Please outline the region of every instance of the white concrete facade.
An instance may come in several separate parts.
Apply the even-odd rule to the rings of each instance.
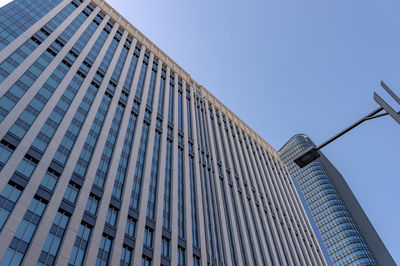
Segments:
[[[0,261],[6,256],[32,199],[43,197],[46,207],[33,233],[22,261],[24,265],[36,265],[58,212],[66,213],[69,218],[54,260],[55,265],[68,265],[82,223],[91,228],[90,239],[84,252],[84,265],[95,265],[104,235],[113,242],[107,253],[109,266],[120,264],[123,246],[132,252],[131,265],[140,265],[144,256],[154,265],[179,265],[179,250],[183,250],[185,265],[325,265],[326,262],[287,170],[272,147],[141,33],[102,0],[84,0],[75,11],[0,84],[0,98],[4,96],[13,85],[70,23],[91,3],[95,8],[85,21],[0,124],[1,146],[14,145],[8,141],[9,131],[55,69],[62,61],[100,11],[104,16],[85,46],[22,139],[16,139],[12,154],[0,168],[0,193],[10,183],[20,187],[17,170],[22,160],[28,156],[35,161],[35,170],[25,181],[21,195],[16,201],[0,233]],[[110,20],[113,25],[87,74],[49,141],[46,151],[39,156],[31,152],[33,143],[68,86]],[[58,181],[53,191],[47,191],[41,183],[49,168],[54,167],[57,150],[65,137],[69,134],[68,128],[78,111],[86,93],[98,75],[101,64],[120,30],[122,32],[108,65],[76,137],[71,145],[66,162],[58,168]],[[80,155],[95,122],[104,94],[110,98],[109,105],[99,128],[84,177],[76,179],[75,166],[81,160]],[[124,187],[121,198],[114,197],[113,190],[131,114],[137,117],[125,174]],[[95,180],[109,136],[114,116],[119,105],[124,107],[113,147],[103,187],[97,187]],[[0,64],[71,1],[65,0],[0,52]],[[153,149],[157,132],[161,135],[160,142],[154,219],[147,218],[147,211],[151,170],[153,166]],[[167,146],[167,141],[172,141],[172,173],[170,195],[170,229],[163,226]],[[184,239],[178,236],[179,193],[178,172],[179,149],[183,150],[183,167]],[[136,175],[141,175],[138,209],[131,206],[131,195]],[[79,193],[74,203],[67,203],[64,194],[71,182],[78,187]],[[89,214],[85,207],[91,194],[100,198],[96,215]],[[128,216],[136,222],[134,238],[127,236],[125,231]],[[107,222],[110,206],[117,210],[116,224],[112,225]],[[123,65],[119,66],[118,61],[129,38],[132,39]],[[114,91],[109,91],[109,84],[113,82],[114,70],[120,66],[120,72]],[[169,256],[162,256],[162,237],[169,240]],[[134,59],[136,46],[140,48],[134,73],[130,73],[130,63]],[[143,244],[146,239],[145,227],[152,231],[152,243],[150,247]],[[135,97],[140,81],[144,87],[140,100]],[[198,246],[194,245],[193,224],[197,224]],[[152,106],[146,105],[150,90],[154,84]],[[123,85],[130,74],[132,79],[129,93]],[[158,113],[159,95],[163,95],[162,117]],[[156,78],[153,85],[151,80],[153,64],[157,64]],[[141,145],[145,125],[148,126],[147,142]],[[173,124],[168,123],[169,112],[173,112]],[[165,86],[161,87],[161,76],[165,75]],[[172,96],[170,90],[172,74],[174,78]],[[192,170],[194,174],[194,185],[189,177]],[[182,131],[177,125],[182,116]],[[196,204],[197,216],[191,215]],[[143,166],[138,174],[138,160]],[[148,70],[141,78],[142,67]],[[181,107],[178,101],[180,92],[182,96]],[[47,196],[38,191],[45,189]],[[173,96],[173,106],[168,105]],[[191,170],[190,160],[195,161]],[[189,126],[193,133],[189,137]]]

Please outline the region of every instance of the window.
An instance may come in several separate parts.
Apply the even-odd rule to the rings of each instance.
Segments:
[[[172,141],[171,141],[167,139],[167,148],[166,155],[165,174],[164,189],[163,210],[163,225],[166,229],[170,229],[170,215],[171,193],[171,188],[172,166]]]
[[[189,163],[190,185],[191,205],[192,228],[192,241],[194,246],[199,247],[198,223],[198,219],[197,208],[196,189],[195,176],[194,159],[190,154],[189,159]]]
[[[151,259],[143,255],[142,258],[141,266],[151,266]]]
[[[97,197],[91,194],[88,199],[86,207],[86,211],[93,215],[96,215],[97,213],[98,206],[99,202],[99,198],[98,200]]]
[[[22,30],[22,32],[34,23],[35,21],[40,19],[46,12],[42,12],[44,6],[46,6],[45,9],[50,10],[56,4],[61,1],[57,1],[51,2],[41,1],[39,2],[24,2],[24,4],[20,3],[16,5],[11,9],[3,11],[2,16],[5,15],[4,21],[8,22],[2,25],[2,30],[6,29],[6,31],[2,33],[0,50],[19,34],[15,34],[17,31]],[[1,82],[25,60],[27,56],[31,54],[36,49],[39,44],[35,42],[40,38],[42,42],[60,25],[62,21],[72,13],[76,8],[73,4],[69,4],[43,27],[38,31],[20,47],[5,61],[0,66],[0,82]],[[4,35],[7,31],[11,34],[6,39]],[[6,24],[13,25],[7,29],[4,27]],[[38,10],[42,14],[38,15]],[[21,14],[16,16],[16,12]],[[38,6],[38,4],[43,6],[43,7]]]
[[[135,236],[136,221],[134,221],[132,217],[128,217],[126,225],[126,231],[125,233],[131,237],[134,238]]]
[[[59,175],[55,173],[55,172],[50,169],[49,168],[46,172],[46,173],[42,180],[41,185],[45,187],[51,191],[54,191],[54,189],[59,177]]]
[[[185,250],[183,248],[179,247],[178,248],[177,262],[179,266],[184,266],[185,264]]]
[[[193,137],[192,129],[192,125],[191,108],[191,103],[190,99],[187,99],[187,121],[188,131],[188,135],[189,139],[192,139]]]
[[[32,159],[34,158],[27,158],[25,156],[17,168],[17,170],[16,171],[24,175],[25,177],[30,178],[32,174],[35,169],[37,163]]]
[[[79,188],[74,184],[69,183],[65,193],[64,195],[64,199],[65,199],[71,202],[71,203],[75,203],[79,192]]]
[[[121,199],[124,186],[125,179],[128,165],[128,162],[131,150],[131,145],[132,143],[135,130],[135,127],[137,116],[131,113],[130,114],[130,115],[127,129],[121,154],[117,173],[115,178],[113,191],[113,195],[118,198]]]
[[[149,125],[146,123],[144,123],[143,126],[138,153],[135,172],[134,177],[134,181],[132,187],[132,191],[130,205],[132,207],[138,210],[140,197],[144,168],[147,146],[147,142],[149,129]]]
[[[106,221],[108,223],[113,226],[116,226],[117,218],[118,214],[118,210],[110,206],[107,214]]]
[[[53,224],[48,235],[46,240],[42,251],[39,258],[39,263],[36,265],[53,265],[58,252],[59,247],[61,244],[67,225],[69,221],[69,217],[63,211],[58,211]]]
[[[89,86],[89,87],[86,91],[85,95],[70,124],[67,131],[62,140],[58,148],[54,157],[54,160],[58,161],[60,164],[64,165],[74,144],[78,134],[90,108],[99,87],[93,81]],[[107,33],[103,30],[90,52],[85,60],[84,65],[86,61],[93,62],[100,50],[107,37]]]
[[[112,241],[108,236],[104,235],[103,235],[101,239],[98,255],[97,254],[96,266],[104,266],[108,265],[108,262],[111,249]]]
[[[5,164],[11,155],[14,149],[11,146],[11,145],[3,143],[0,143],[0,171],[3,165]]]
[[[145,79],[146,74],[147,70],[148,64],[144,59],[143,62],[140,73],[135,97],[137,97],[140,101],[142,97],[142,96]]]
[[[200,266],[200,258],[194,255],[193,258],[193,266]]]
[[[44,153],[47,147],[55,133],[57,128],[68,109],[84,79],[84,77],[80,76],[81,71],[79,70],[72,79],[70,83],[64,92],[57,104],[54,108],[49,117],[43,126],[40,132],[36,137],[31,146]],[[81,68],[83,64],[82,63]]]
[[[185,218],[184,207],[185,209],[184,202],[184,167],[183,169],[184,161],[183,150],[179,148],[178,149],[178,218],[177,216],[178,224],[178,236],[182,238],[186,237],[185,236]]]
[[[94,120],[91,126],[91,128],[81,151],[79,158],[75,167],[75,171],[82,176],[85,176],[90,161],[99,135],[111,101],[111,99],[108,94],[104,94],[102,101],[98,109]],[[94,183],[98,186],[102,188],[104,184],[104,179],[99,178],[96,176]],[[75,134],[76,136],[79,134]]]
[[[154,60],[153,64],[150,81],[149,90],[147,98],[147,107],[148,107],[152,108],[153,104],[153,100],[155,87],[157,72],[157,64]]]
[[[167,238],[163,237],[162,236],[161,249],[161,254],[167,258],[169,258],[170,251],[169,250],[169,240]]]
[[[150,228],[146,227],[144,233],[144,245],[148,247],[152,248],[153,240],[153,232]]]
[[[155,219],[155,213],[156,197],[157,189],[158,177],[159,161],[160,141],[161,137],[160,132],[156,131],[154,139],[154,143],[152,159],[152,163],[150,175],[149,192],[148,196],[147,213],[147,217],[151,219]]]
[[[163,65],[162,71],[160,83],[160,87],[158,103],[158,111],[157,111],[159,116],[162,117],[163,117],[163,113],[164,99],[165,88],[166,76],[166,71]]]
[[[173,124],[173,115],[174,107],[173,109],[174,103],[174,75],[175,74],[171,73],[170,78],[169,96],[168,107],[168,122],[172,124]]]
[[[14,207],[19,197],[22,192],[22,190],[15,185],[13,185],[7,184],[3,190],[0,196],[0,230],[1,230],[7,220],[10,213]]]
[[[139,49],[138,46],[136,46],[134,55],[133,55],[130,63],[129,66],[128,72],[126,76],[123,88],[127,91],[130,92],[132,82],[136,66],[140,51],[140,47]]]
[[[89,238],[91,233],[91,229],[86,225],[81,224],[79,228],[77,236],[74,245],[70,258],[69,262],[69,266],[78,265],[83,265],[85,254],[88,244]]]
[[[97,169],[95,178],[96,182],[95,182],[98,186],[103,187],[104,185],[112,155],[113,153],[114,146],[118,133],[120,124],[124,110],[124,107],[118,104],[108,135],[99,164]]]
[[[183,98],[182,91],[180,90],[178,90],[178,128],[180,132],[183,132],[183,103],[182,105]],[[182,85],[180,84],[178,84],[178,88],[181,89],[182,89]]]
[[[28,249],[30,243],[32,239],[36,229],[44,212],[46,205],[39,199],[34,198],[31,202],[27,211],[17,230],[13,239],[3,259],[0,263],[0,265],[19,265],[22,260],[24,255]]]
[[[129,266],[131,264],[132,252],[133,250],[129,247],[124,245],[122,249],[120,264],[120,266]]]

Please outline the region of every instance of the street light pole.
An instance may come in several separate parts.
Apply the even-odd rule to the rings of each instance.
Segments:
[[[294,158],[294,162],[301,168],[307,165],[316,159],[320,157],[319,150],[343,135],[364,122],[376,118],[388,115],[391,115],[400,125],[400,110],[398,113],[376,93],[374,91],[374,100],[381,106],[373,111],[339,133],[323,143],[317,147],[312,146],[307,149],[299,154]],[[400,105],[400,98],[381,80],[381,85],[396,102]],[[385,110],[386,112],[381,114],[377,114],[382,111]]]
[[[342,131],[336,135],[317,147],[316,149],[319,150],[335,140],[341,136],[348,132],[362,123],[368,120],[370,120],[377,117],[375,115],[383,110],[383,109],[384,108],[380,107],[378,108],[361,119]],[[381,115],[378,117],[389,114],[387,113],[385,113]]]

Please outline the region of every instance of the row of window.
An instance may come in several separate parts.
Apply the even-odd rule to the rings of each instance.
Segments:
[[[215,189],[216,185],[216,179],[213,170],[212,158],[206,155],[212,153],[211,145],[209,140],[216,136],[216,131],[209,132],[206,126],[208,117],[198,107],[195,114],[199,126],[197,132],[201,148],[201,174],[200,178],[206,197],[206,215],[209,243],[208,249],[212,256],[221,261],[225,260],[219,221],[220,210]],[[85,96],[87,101],[80,106],[54,158],[63,166],[67,159],[97,91],[104,78],[122,35],[120,28],[113,37],[105,55]],[[108,86],[109,91],[104,95],[97,113],[79,157],[75,170],[78,175],[84,178],[111,102],[120,74],[130,43],[126,42],[119,57]],[[170,214],[172,167],[173,159],[178,160],[178,233],[181,238],[185,238],[184,171],[184,159],[182,146],[178,150],[178,158],[173,158],[172,145],[172,139],[167,139],[167,153],[163,208],[163,223],[165,228],[170,229]],[[118,105],[108,136],[96,174],[95,183],[99,188],[103,187],[124,110],[124,103]],[[138,210],[140,198],[149,131],[149,126],[145,121],[140,136],[139,150],[137,158],[132,191],[131,207]],[[179,132],[183,132],[183,102],[182,83],[178,78],[178,87],[176,93],[174,87],[175,74],[170,74],[170,81],[168,105],[168,114],[169,130],[173,131],[174,94],[177,93],[178,117],[177,125]],[[114,185],[116,197],[121,197],[124,186],[125,174],[137,117],[131,113],[132,124],[128,128],[131,132],[124,142],[123,155],[120,160],[119,170],[121,178],[116,180]],[[158,159],[160,135],[156,130],[153,152],[151,175],[148,203],[148,218],[154,217],[155,196],[157,191]],[[256,166],[246,156],[236,156],[242,158],[244,162],[237,158],[234,162],[235,176],[242,176],[245,182],[254,187],[253,180],[250,173],[255,173]],[[194,167],[190,166],[191,198],[193,242],[197,242],[197,213],[194,176]],[[245,214],[245,226],[241,229],[250,235],[249,224],[256,224],[256,218],[257,212],[244,206],[247,194],[243,193],[238,201],[242,203],[237,206],[241,212]],[[137,88],[135,93],[138,105],[142,99],[145,78],[149,62],[149,52],[144,57]],[[29,178],[38,163],[33,157],[25,156],[17,172]],[[98,256],[98,264],[107,263],[112,241],[109,237],[104,236]],[[61,173],[49,169],[41,182],[45,188],[53,190]],[[75,203],[79,192],[79,186],[71,182],[65,192],[64,200]],[[50,54],[58,52],[62,49],[62,45],[73,35],[73,29],[68,29],[60,40],[54,44]],[[92,194],[87,204],[87,212],[95,216],[97,212],[98,204],[100,199]],[[147,100],[152,103],[154,95],[155,73],[155,60],[151,70],[149,94]],[[248,145],[245,139],[240,145],[234,135],[234,145],[230,147],[230,154],[245,152],[244,145]],[[110,206],[107,216],[107,223],[115,227],[119,211]],[[188,121],[188,138],[192,139],[192,121],[189,99],[187,103]],[[54,131],[62,119],[55,112],[52,118]],[[185,260],[185,252],[178,248],[178,262],[183,264]],[[44,251],[42,260],[44,264],[54,255],[48,251]],[[256,232],[256,238],[250,240],[252,245],[256,242],[261,246],[261,242],[259,236],[261,232]],[[135,70],[137,57],[133,56],[129,68]],[[68,108],[69,103],[60,102],[60,107],[64,113]],[[1,157],[6,159],[9,143],[2,143],[5,155]],[[90,52],[90,58],[83,67],[91,64],[96,57]],[[123,252],[121,260],[126,261],[129,253],[128,249]],[[164,96],[158,106],[162,116],[162,108],[164,101]],[[179,134],[178,144],[183,145],[183,136]],[[53,84],[57,86],[64,76],[60,76]],[[230,176],[226,167],[225,172],[220,169],[220,174]],[[165,84],[160,87],[160,94],[164,95]],[[227,147],[223,146],[224,156],[227,159]],[[23,117],[22,122],[33,121],[28,117]],[[108,32],[111,32],[112,24],[107,24]],[[194,164],[193,157],[189,157],[190,164]],[[223,125],[219,125],[220,135],[223,130]],[[77,80],[76,85],[79,89],[81,81]],[[130,85],[123,89],[129,93]],[[47,141],[51,139],[53,133],[49,133]],[[188,142],[189,150],[193,151],[192,145]],[[249,193],[249,187],[245,185],[246,193]],[[58,231],[64,227],[56,225]],[[165,77],[160,81],[165,83]],[[252,153],[247,147],[247,153]],[[254,250],[252,256],[255,262]],[[259,186],[258,179],[254,179]],[[71,96],[70,101],[75,98]]]
[[[22,97],[25,93],[35,82],[45,69],[61,51],[72,36],[79,28],[83,22],[87,19],[88,14],[82,12],[78,15],[47,49],[36,61],[7,92],[0,100],[0,105],[3,108],[0,113],[9,112]],[[16,122],[14,131],[12,127],[11,131],[21,138],[29,128],[32,123],[54,91],[76,58],[70,54],[77,55],[71,51],[62,62],[53,74],[43,86],[36,97],[32,101],[26,112],[21,115],[21,119]],[[6,101],[10,100],[7,105],[1,103],[2,101]],[[0,123],[4,117],[5,116],[0,116]],[[57,71],[61,72],[57,76]],[[67,59],[72,59],[71,61]]]
[[[58,175],[49,169],[44,178],[43,181],[44,186],[50,188],[50,190],[53,190],[58,178]],[[64,199],[72,203],[75,203],[77,196],[79,192],[79,188],[75,186],[72,182],[68,187],[65,193]],[[89,199],[87,206],[87,211],[95,216],[97,210],[98,202],[99,200],[92,196]],[[109,211],[107,218],[107,222],[111,224],[115,224],[116,218],[116,212]],[[21,172],[30,172],[33,170],[21,170]],[[99,113],[103,113],[103,117],[107,111],[104,111]],[[102,104],[102,106],[107,106],[107,104]],[[26,166],[24,169],[28,169]],[[31,174],[27,174],[28,177]],[[97,75],[100,76],[102,75]],[[78,164],[79,166],[79,161]]]
[[[36,22],[44,16],[58,4],[62,1],[60,0],[54,0],[56,1],[48,0],[40,1],[30,0],[22,1],[13,1],[0,9],[0,51],[6,47],[10,43]],[[75,1],[74,0],[75,4],[80,4],[80,1]]]
[[[255,182],[259,188],[266,186],[263,179],[263,185],[257,177],[258,174],[266,175],[265,169],[260,169],[266,166],[260,166],[258,161],[253,159],[251,156],[253,155],[261,158],[261,154],[257,155],[254,149],[254,145],[251,141],[247,141],[247,137],[244,133],[242,138],[240,134],[237,141],[234,132],[232,132],[233,144],[233,148],[229,140],[227,142],[230,149],[234,148],[236,150],[232,154],[237,153],[235,154],[243,153],[232,160],[235,177],[240,176],[243,178],[243,183],[246,190],[246,195],[240,193],[243,197],[238,201],[244,204],[243,202],[247,202],[246,197],[250,198],[250,187],[255,193]],[[198,135],[200,150],[204,149],[204,154],[208,152],[208,139],[214,139],[216,136],[216,130],[211,126],[212,132],[206,130],[207,126],[204,126],[204,129],[199,128],[197,133]],[[257,215],[261,216],[260,208],[254,213],[254,207],[250,204],[248,208],[243,206],[241,208],[244,215],[244,223],[247,230],[248,228],[249,235],[253,234],[250,230],[249,224],[255,224],[257,219]],[[206,125],[202,110],[203,111],[205,109],[200,101],[197,105],[198,106],[196,116],[199,126]],[[268,237],[264,227],[260,232],[257,226],[254,238],[248,239],[251,241],[255,240],[261,248],[270,250],[269,244],[267,247],[262,247],[261,237],[259,237],[261,232],[264,232],[264,236]],[[208,238],[209,242],[215,235],[215,243],[218,243],[218,231],[216,231],[217,226],[210,222],[206,224],[210,226]],[[289,237],[296,237],[291,235],[290,231],[285,230],[281,231],[281,235],[275,235],[280,240],[275,243],[279,243],[287,242]],[[205,190],[206,198],[211,198],[209,202],[206,201],[206,208],[210,208],[212,210],[214,201],[212,191],[209,196]],[[290,254],[292,255],[282,254],[288,258],[298,255],[298,243],[301,241],[296,239],[295,246],[296,250],[292,249]],[[210,165],[208,157],[201,155],[202,159],[200,166],[204,168],[205,166]],[[218,250],[213,250],[213,241],[211,241],[209,247],[209,253],[215,252],[217,258],[218,256]],[[205,180],[204,183],[204,189],[207,190],[207,171],[203,171]],[[217,162],[221,160],[219,153],[220,153],[217,145],[213,145],[216,149]],[[227,161],[224,142],[222,141],[221,145],[225,154],[224,159]],[[228,180],[231,180],[230,175],[230,170],[226,164]],[[309,254],[299,250],[308,259],[310,259]],[[222,128],[220,121],[219,126],[221,133],[221,139],[223,139]],[[224,117],[224,121],[225,128],[228,134],[227,125]],[[241,184],[237,182],[239,192],[241,191]],[[222,169],[218,169],[218,173],[223,175]],[[255,261],[255,255],[253,252],[252,256]],[[248,180],[245,173],[248,173],[249,178]],[[212,217],[213,211],[208,214]],[[261,199],[264,199],[264,196],[260,195]],[[239,167],[236,167],[236,162],[238,163]],[[217,163],[218,167],[220,168],[220,163]],[[275,226],[280,227],[277,223]],[[244,159],[244,163],[240,162]],[[249,214],[245,214],[248,210]],[[259,151],[258,146],[256,151]],[[215,136],[208,136],[211,134]],[[243,152],[247,150],[247,153]],[[218,245],[214,245],[216,248]]]
[[[54,17],[21,46],[4,61],[0,65],[0,83],[12,73],[41,43],[45,40],[77,7],[71,3],[65,7]]]
[[[46,148],[54,133],[56,128],[60,124],[62,116],[67,110],[81,84],[83,79],[78,77],[85,76],[89,70],[91,65],[99,51],[101,46],[96,43],[94,47],[90,52],[85,62],[71,84],[65,92],[63,96],[67,96],[60,100],[47,122],[46,128],[43,129],[41,137],[35,143],[34,147],[43,152]],[[58,248],[69,219],[69,216],[61,212],[58,212],[39,259],[39,264],[52,264],[57,254]],[[85,225],[81,224],[71,257],[69,264],[78,265],[82,263],[88,240],[90,236],[91,229]],[[80,127],[84,120],[82,114],[89,108],[93,98],[98,88],[95,84],[101,84],[103,76],[101,72],[105,73],[108,63],[103,63],[112,59],[111,53],[107,52],[97,73],[93,84],[90,86],[94,90],[87,90],[92,96],[91,100],[86,93],[83,103],[84,102],[88,108],[85,108],[81,105],[77,114],[81,115],[79,120],[71,125]],[[98,116],[93,124],[91,132],[82,151],[86,154],[94,149],[91,145],[95,141],[90,141],[97,137],[99,129],[106,113],[109,104],[108,95],[105,95],[101,105],[103,109],[99,109]],[[75,139],[79,131],[72,130],[75,134],[68,134],[68,138],[72,141],[63,141],[66,146],[56,154],[55,159],[62,164],[64,164],[73,145]],[[53,191],[57,182],[60,173],[58,173],[49,168],[42,180],[42,186],[50,190],[48,191]],[[108,261],[108,254],[110,250],[111,240],[103,236],[97,262],[101,264]],[[29,158],[25,158],[21,164],[18,171],[28,177],[31,175],[37,163]],[[76,202],[79,192],[79,187],[73,183],[70,183],[65,192],[64,199],[72,203]],[[99,199],[92,195],[88,199],[86,210],[89,214],[96,215],[99,203]],[[87,162],[91,160],[81,153],[75,172],[79,173],[84,177],[87,166]],[[115,225],[118,213],[116,209],[110,208],[106,220],[110,225]],[[72,36],[74,30],[78,28],[74,24],[70,24],[71,30],[66,30],[65,37],[61,42],[57,43],[61,49],[60,43],[66,43],[68,39]],[[129,264],[132,251],[124,247],[121,262]],[[87,42],[97,27],[90,25],[87,31],[81,39]],[[68,63],[72,63],[84,46],[78,41],[75,51],[72,55],[76,55],[71,62],[71,58],[68,56]],[[11,196],[7,192],[8,189],[3,192],[5,196],[16,201],[21,191],[17,189],[17,196]],[[128,222],[127,229],[127,233],[134,235],[134,227]],[[115,139],[118,130],[112,125],[110,133]],[[100,44],[104,43],[106,35],[102,32],[101,37],[96,41]],[[152,237],[150,233],[146,238],[149,246],[151,246]],[[60,83],[64,76],[60,76],[53,84],[56,86]],[[115,38],[109,49],[116,49],[115,41],[119,38]],[[117,119],[119,122],[123,111],[118,112],[114,115],[119,116]],[[2,164],[5,164],[10,154],[6,154],[2,157],[6,158]],[[130,140],[133,136],[135,123],[131,123],[133,127]],[[116,66],[124,64],[119,59]],[[113,147],[114,143],[109,144],[105,147]],[[125,58],[124,53],[122,53],[120,58]],[[149,203],[154,205],[154,198]],[[7,150],[8,144],[2,146]],[[115,69],[113,73],[121,73]],[[155,145],[154,150],[160,149]],[[22,119],[22,121],[29,121],[29,119]],[[39,140],[46,140],[39,144]],[[113,74],[112,78],[118,79]],[[62,108],[61,114],[58,108]],[[105,151],[103,154],[111,154]],[[126,145],[130,147],[131,142]],[[63,74],[64,75],[67,73],[67,69]],[[41,104],[42,108],[46,103]],[[129,158],[129,151],[126,157]],[[136,93],[141,93],[139,89]],[[144,78],[145,74],[140,75]],[[135,66],[136,62],[132,60]],[[116,117],[114,117],[114,122],[116,121]],[[24,136],[20,135],[21,139]],[[113,92],[113,89],[109,89]],[[75,137],[69,138],[75,135]],[[88,31],[90,28],[91,32]],[[153,159],[158,160],[158,158]]]

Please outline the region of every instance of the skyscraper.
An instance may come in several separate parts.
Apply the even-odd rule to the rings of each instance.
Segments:
[[[0,9],[0,264],[83,265],[326,265],[325,260],[288,172],[274,149],[133,26],[102,0],[15,0]]]
[[[314,220],[332,261],[336,265],[347,265],[351,264],[358,265],[396,265],[391,256],[353,194],[343,177],[327,158],[321,152],[321,157],[311,163],[303,168],[299,168],[292,159],[298,154],[310,147],[315,145],[307,135],[299,134],[294,136],[279,150],[279,154],[282,160],[287,166],[290,173],[295,182],[297,183]]]

